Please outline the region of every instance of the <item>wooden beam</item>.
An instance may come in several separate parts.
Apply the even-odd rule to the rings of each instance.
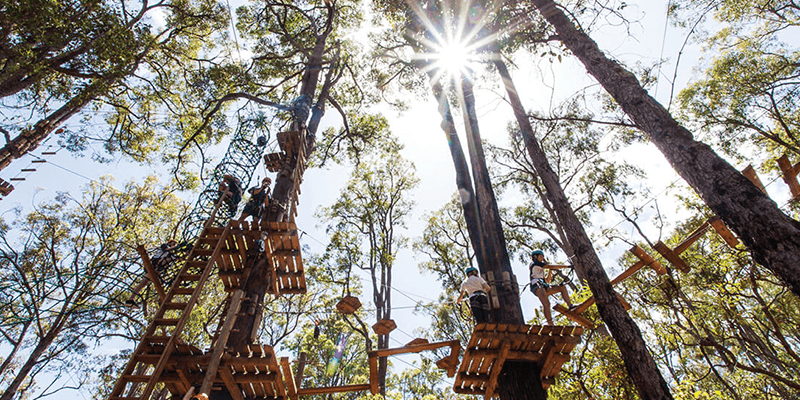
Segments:
[[[489,380],[487,384],[484,396],[484,400],[489,400],[493,397],[495,389],[497,385],[497,380],[501,371],[505,361],[508,356],[510,350],[511,342],[507,340],[502,343],[500,351],[497,359],[493,362]]]
[[[596,326],[589,320],[579,315],[579,313],[571,311],[562,305],[558,304],[553,308],[571,320],[588,329],[594,329]],[[577,311],[577,308],[573,310]]]
[[[640,260],[632,265],[618,276],[611,281],[611,284],[614,285],[626,279],[635,273],[644,266],[645,266],[645,262]],[[582,309],[579,313],[583,313]],[[578,307],[580,309],[582,305]]]
[[[702,224],[690,234],[688,236],[685,240],[675,247],[674,251],[676,254],[680,254],[693,244],[696,241],[711,227],[709,221],[706,221]]]
[[[297,400],[298,396],[297,392],[297,388],[292,371],[288,356],[280,358],[280,365],[281,365],[288,397],[292,400]]]
[[[370,392],[373,394],[379,394],[378,365],[378,356],[370,354],[368,358],[369,363],[370,379]]]
[[[146,250],[143,245],[137,245],[137,251],[142,259],[142,263],[147,274],[149,278],[153,284],[156,291],[162,304],[166,298],[166,293],[160,281],[158,274],[152,265],[151,260]]]
[[[645,262],[645,264],[651,267],[660,275],[666,273],[666,269],[651,256],[642,249],[634,245],[630,251],[635,255],[641,260]]]
[[[371,384],[358,384],[354,385],[349,385],[329,387],[307,388],[302,388],[298,389],[298,396],[303,396],[323,394],[334,393],[346,392],[361,391],[371,390]]]
[[[797,179],[798,172],[800,169],[800,163],[798,164],[792,165],[787,156],[785,154],[777,160],[780,169],[783,173],[783,180],[786,182],[790,189],[793,199],[797,199],[800,198],[800,185]]]
[[[452,344],[451,347],[450,359],[450,363],[447,369],[447,376],[451,378],[454,376],[458,365],[458,361],[459,355],[461,348],[459,341],[454,341],[457,343]]]
[[[223,326],[213,345],[210,361],[207,369],[206,374],[200,389],[200,393],[210,393],[211,388],[216,378],[217,373],[226,344],[230,333],[236,320],[244,293],[242,289],[237,289],[232,295],[227,314],[226,314]]]
[[[681,257],[677,254],[665,244],[661,241],[659,241],[654,245],[654,249],[671,263],[675,267],[681,271],[685,273],[690,271],[690,268]]]
[[[735,249],[739,242],[738,238],[734,235],[718,217],[712,217],[709,221],[712,226],[717,233],[724,239],[728,246]]]
[[[417,353],[422,351],[431,350],[443,347],[453,346],[457,344],[460,348],[460,342],[457,340],[448,341],[406,346],[398,348],[375,350],[369,352],[370,356],[374,355],[377,357],[385,357],[398,354]]]

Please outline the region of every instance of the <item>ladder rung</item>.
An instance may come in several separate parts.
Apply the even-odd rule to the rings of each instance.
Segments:
[[[34,172],[37,170],[34,168],[24,168],[20,170],[22,171],[20,172]]]
[[[152,377],[152,375],[123,375],[123,380],[131,382],[149,382],[149,381]]]
[[[193,251],[195,255],[204,256],[209,256],[213,254],[214,250],[215,249],[203,249],[195,248]]]
[[[194,288],[190,288],[180,287],[174,289],[173,293],[177,295],[190,295],[194,293]]]
[[[178,277],[183,281],[199,281],[202,276],[203,275],[197,274],[183,274]]]
[[[154,320],[155,323],[159,325],[174,326],[175,324],[176,326],[179,321],[179,319],[175,318],[159,318]]]
[[[16,178],[10,178],[10,181],[23,181],[26,179],[24,178],[18,178],[14,177]]]
[[[33,160],[30,162],[35,163],[46,163],[46,160],[40,159],[35,159],[37,160]]]
[[[165,344],[170,340],[170,336],[147,336],[143,339],[148,343],[161,344]]]
[[[135,359],[140,362],[147,364],[154,365],[159,361],[161,356],[160,355],[148,354],[141,354],[135,356]]]
[[[187,303],[165,303],[164,306],[167,309],[173,309],[177,310],[178,309],[184,309],[189,304]]]
[[[57,153],[55,152],[43,152],[40,154],[45,155],[54,155]]]

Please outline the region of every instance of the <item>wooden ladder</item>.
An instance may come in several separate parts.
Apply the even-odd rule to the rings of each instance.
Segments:
[[[230,231],[230,225],[224,228],[206,226],[187,257],[185,263],[172,285],[154,318],[148,327],[127,364],[121,376],[115,385],[109,398],[111,400],[145,400],[149,398],[169,361],[172,353],[180,342],[180,335],[203,288],[223,247],[226,237]],[[141,389],[143,382],[145,387]]]

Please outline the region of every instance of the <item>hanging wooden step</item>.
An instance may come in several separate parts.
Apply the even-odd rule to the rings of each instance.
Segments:
[[[744,176],[750,180],[754,185],[766,195],[767,193],[765,188],[751,164],[747,166],[741,172]]]
[[[30,162],[34,163],[46,163],[47,161],[43,159],[35,159]]]
[[[22,172],[34,172],[37,170],[34,168],[23,168],[19,171]]]
[[[788,158],[784,153],[777,161],[779,167],[783,174],[783,179],[789,187],[794,200],[800,199],[800,183],[798,183],[797,176],[800,171],[800,163],[792,165]]]
[[[497,380],[504,363],[509,360],[536,364],[542,370],[540,375],[544,388],[548,387],[553,383],[563,364],[569,360],[572,349],[580,342],[584,328],[572,326],[554,326],[487,324],[478,324],[474,329],[456,376],[454,391],[461,394],[482,395],[486,399],[490,399],[496,394]]]
[[[336,308],[339,313],[346,314],[352,314],[356,312],[360,308],[362,304],[358,298],[354,296],[348,295],[343,298],[336,304]]]
[[[10,183],[0,178],[0,195],[5,196],[9,195],[14,189],[14,186]]]
[[[397,326],[394,320],[390,319],[382,319],[372,326],[374,332],[379,335],[386,335],[393,331]]]
[[[729,247],[735,249],[739,242],[739,240],[735,236],[719,218],[715,216],[710,219],[709,218],[709,222],[714,229],[723,239],[727,243]]]
[[[654,246],[655,250],[665,258],[675,267],[681,271],[685,273],[689,272],[690,268],[680,256],[674,251],[661,241],[658,241]]]

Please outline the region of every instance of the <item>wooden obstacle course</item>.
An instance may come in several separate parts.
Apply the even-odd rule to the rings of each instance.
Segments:
[[[461,348],[460,342],[455,340],[431,343],[426,339],[418,338],[399,348],[395,348],[375,350],[368,352],[368,357],[370,372],[370,379],[369,390],[374,394],[379,393],[378,370],[378,358],[402,354],[418,353],[424,351],[428,351],[450,346],[450,354],[436,363],[438,368],[445,369],[448,377],[454,377],[458,363],[458,359]]]
[[[264,155],[264,159],[265,165],[268,171],[274,173],[279,171],[282,165],[286,158],[286,153],[282,152],[274,152],[276,153],[271,153]]]
[[[534,363],[540,366],[542,383],[545,388],[552,384],[562,365],[570,359],[569,354],[579,341],[584,328],[571,326],[553,326],[490,324],[481,323],[475,327],[456,375],[454,391],[461,394],[483,395],[486,400],[494,396],[499,375],[505,362],[509,360]]]

